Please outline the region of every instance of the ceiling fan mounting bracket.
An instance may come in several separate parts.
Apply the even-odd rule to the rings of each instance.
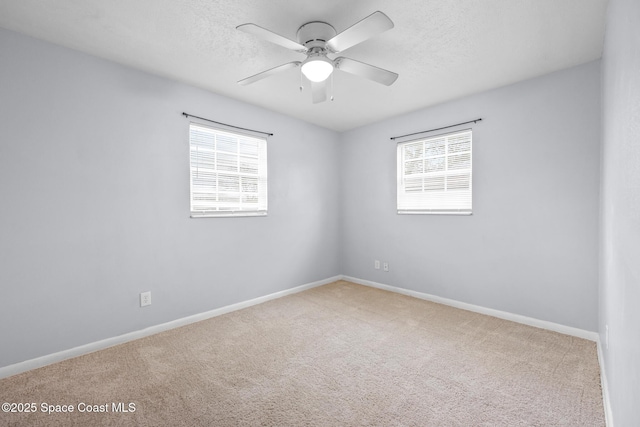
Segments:
[[[337,33],[333,26],[327,23],[319,21],[313,21],[302,25],[297,32],[297,41],[308,49],[311,49],[315,47],[323,48],[324,50],[327,41],[333,38]]]

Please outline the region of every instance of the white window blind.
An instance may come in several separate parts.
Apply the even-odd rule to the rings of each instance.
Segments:
[[[397,205],[398,213],[428,213],[471,214],[472,210],[472,133],[470,129],[458,132],[422,139],[397,144]]]
[[[192,217],[230,216],[254,216],[267,214],[267,148],[266,139],[249,136],[191,123],[189,130],[190,154],[190,208]]]

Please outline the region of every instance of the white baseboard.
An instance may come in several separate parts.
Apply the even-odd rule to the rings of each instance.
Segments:
[[[610,401],[610,397],[608,389],[608,381],[607,379],[604,361],[604,356],[601,341],[598,336],[597,344],[598,358],[600,369],[601,386],[602,390],[603,398],[603,403],[605,416],[606,426],[609,427],[614,427],[613,416]]]
[[[279,298],[339,280],[345,280],[355,283],[385,290],[488,315],[528,325],[598,342],[598,334],[593,332],[515,314],[478,306],[428,294],[343,275],[339,275],[326,279],[310,283],[264,296],[175,320],[136,331],[87,344],[0,368],[0,379],[4,378],[64,360],[79,356],[179,327]],[[610,411],[607,392],[605,403],[605,412],[610,421]],[[601,365],[603,384],[603,393],[605,393],[606,381],[604,370]],[[602,351],[598,346],[599,357]]]
[[[136,331],[98,341],[55,353],[43,356],[0,368],[0,379],[75,357],[79,356],[138,339],[207,319],[245,308],[271,300],[279,298],[319,286],[341,280],[342,276],[335,276],[330,278],[306,284],[253,299],[230,305],[209,311],[182,318]]]
[[[341,279],[363,285],[381,289],[414,297],[458,308],[503,319],[560,333],[594,341],[598,341],[598,333],[584,330],[551,322],[511,313],[466,303],[433,295],[361,279],[343,275]]]

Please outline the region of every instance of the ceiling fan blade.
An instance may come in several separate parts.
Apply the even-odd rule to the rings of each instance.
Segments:
[[[335,68],[379,83],[389,86],[395,82],[398,77],[398,74],[358,61],[349,58],[339,57],[334,60]]]
[[[308,50],[306,47],[294,41],[252,23],[246,23],[235,28],[239,30],[243,32],[261,37],[275,44],[279,45],[288,49],[304,53]]]
[[[297,61],[287,63],[270,69],[238,81],[238,84],[243,85],[247,85],[263,79],[267,77],[271,76],[280,72],[300,66],[301,62]]]
[[[327,86],[326,84],[327,80],[320,82],[311,82],[312,99],[312,103],[315,104],[320,103],[326,101],[327,97]]]
[[[328,41],[326,45],[329,50],[335,53],[345,50],[374,36],[394,27],[393,23],[383,12],[377,11],[370,15],[338,34]]]

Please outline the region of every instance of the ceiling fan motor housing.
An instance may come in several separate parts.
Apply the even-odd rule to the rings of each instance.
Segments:
[[[310,49],[315,47],[325,49],[327,41],[333,38],[337,33],[333,26],[327,23],[318,21],[314,21],[305,24],[300,27],[297,32],[297,39],[299,43]]]

